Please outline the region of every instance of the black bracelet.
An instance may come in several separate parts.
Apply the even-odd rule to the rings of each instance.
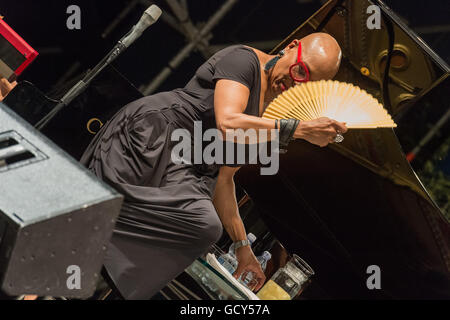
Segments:
[[[280,119],[280,133],[279,137],[280,149],[280,153],[284,153],[287,152],[287,147],[290,141],[291,141],[297,127],[300,121],[296,119]]]
[[[275,119],[275,129],[278,129],[278,119]]]

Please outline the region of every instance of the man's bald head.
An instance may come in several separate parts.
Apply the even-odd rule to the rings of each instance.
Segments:
[[[302,45],[302,59],[308,67],[310,72],[311,80],[332,79],[338,71],[342,55],[340,47],[336,40],[328,34],[324,33],[313,33],[299,40]]]
[[[299,56],[298,46],[301,41],[301,48],[300,57],[308,69],[310,76],[309,80],[315,81],[324,79],[325,80],[332,79],[338,71],[341,59],[341,50],[336,40],[331,36],[325,33],[313,33],[301,39],[294,39],[289,45],[285,47],[283,56],[276,63],[268,72],[268,86],[269,90],[266,94],[268,102],[279,94],[291,87],[295,84],[294,80],[290,74],[290,69],[292,65],[296,64]]]

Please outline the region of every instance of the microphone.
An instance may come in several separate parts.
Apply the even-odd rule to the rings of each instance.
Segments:
[[[142,35],[142,34],[149,26],[153,24],[158,20],[162,13],[161,9],[155,5],[151,5],[144,13],[141,18],[137,24],[133,26],[131,32],[122,38],[119,42],[120,43],[127,48],[138,38]]]

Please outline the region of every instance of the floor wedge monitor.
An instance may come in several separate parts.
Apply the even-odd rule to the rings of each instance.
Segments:
[[[100,181],[85,168],[21,118],[4,104],[0,102],[0,278],[1,290],[8,295],[35,294],[42,296],[57,296],[81,298],[90,296],[95,290],[110,237],[117,217],[120,211],[123,197],[109,186]]]

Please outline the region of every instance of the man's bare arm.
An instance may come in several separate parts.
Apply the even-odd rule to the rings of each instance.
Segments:
[[[247,238],[244,225],[240,216],[235,194],[234,175],[239,168],[235,168],[223,166],[220,170],[218,179],[214,195],[213,202],[220,219],[226,230],[233,242],[246,239]],[[248,272],[254,272],[255,278],[258,282],[254,290],[259,290],[264,283],[265,279],[265,276],[258,261],[254,255],[250,246],[242,246],[236,250],[236,257],[238,262],[238,266],[233,276],[238,279],[243,273],[244,275]]]
[[[235,173],[239,168],[235,168],[223,166],[221,167],[216,185],[213,201],[215,207],[221,221],[225,229],[233,241],[237,241],[246,239],[246,232],[239,213],[237,203],[235,192],[235,186],[233,178]]]
[[[244,112],[248,102],[250,91],[246,86],[233,80],[222,79],[216,82],[214,97],[214,109],[217,127],[226,138],[226,130],[233,129],[257,129],[256,132],[259,138],[259,129],[275,129],[275,120],[244,114]],[[297,127],[293,136],[296,139],[303,139],[309,142],[322,147],[333,141],[338,131],[344,134],[347,130],[345,124],[325,117],[307,121],[302,121]],[[267,139],[271,139],[270,134],[272,130],[267,130]]]

